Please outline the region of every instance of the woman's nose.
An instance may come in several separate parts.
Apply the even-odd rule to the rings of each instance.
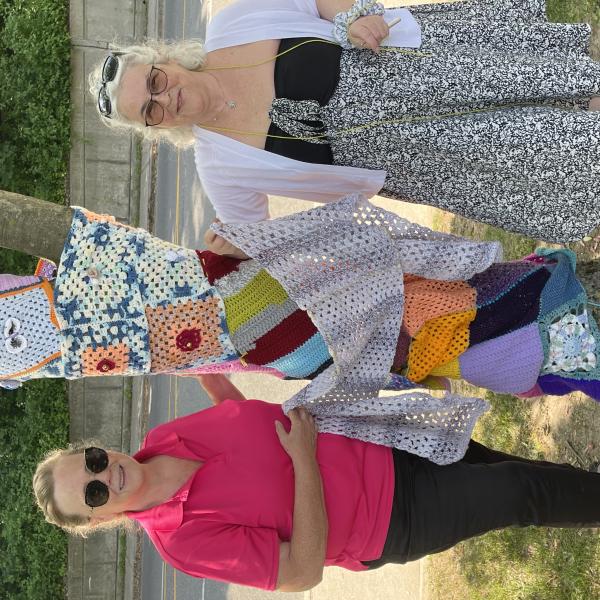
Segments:
[[[99,473],[92,473],[90,479],[92,480],[96,480],[100,481],[104,483],[108,486],[110,481],[110,466],[108,466],[108,467]]]
[[[152,94],[152,99],[160,104],[164,109],[168,106],[171,100],[170,94],[168,89],[165,90],[157,94]]]

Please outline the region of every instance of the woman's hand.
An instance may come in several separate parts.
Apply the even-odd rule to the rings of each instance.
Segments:
[[[377,53],[379,52],[380,43],[389,36],[389,27],[383,16],[374,15],[370,16],[361,17],[352,23],[348,29],[348,39],[356,48],[368,48]]]
[[[204,240],[207,250],[217,254],[239,259],[244,260],[250,258],[244,252],[220,236],[210,229],[205,232]]]
[[[288,434],[280,421],[275,421],[276,430],[281,444],[292,460],[294,473],[294,504],[291,537],[289,541],[281,541],[280,547],[279,569],[276,589],[283,591],[304,591],[312,588],[321,581],[325,561],[328,531],[328,522],[323,493],[320,470],[316,457],[317,430],[312,415],[302,408],[298,408],[287,413],[292,425]]]
[[[275,421],[275,426],[281,445],[293,461],[305,458],[315,458],[316,452],[317,428],[312,415],[303,408],[297,408],[290,411],[287,415],[291,422],[291,428],[288,434],[280,421]]]

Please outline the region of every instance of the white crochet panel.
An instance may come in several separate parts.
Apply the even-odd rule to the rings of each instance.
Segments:
[[[466,280],[501,259],[501,246],[495,242],[476,242],[432,231],[375,206],[359,195],[349,195],[336,202],[276,220],[249,224],[215,224],[213,229],[255,259],[277,279],[296,303],[308,312],[328,345],[335,363],[320,374],[306,387],[284,404],[287,411],[302,404],[318,416],[321,429],[401,448],[443,464],[457,460],[463,455],[475,420],[486,408],[484,401],[449,395],[442,402],[424,393],[401,394],[390,398],[378,398],[378,393],[387,384],[402,320],[404,298],[403,273],[441,280]]]
[[[349,398],[339,401],[326,396],[323,401],[306,406],[316,418],[319,431],[343,435],[352,438],[397,448],[428,458],[438,464],[449,464],[460,459],[466,451],[472,430],[479,416],[488,410],[488,403],[478,398],[469,398],[448,394],[443,398],[435,398],[424,392],[416,391],[399,395],[357,400]]]

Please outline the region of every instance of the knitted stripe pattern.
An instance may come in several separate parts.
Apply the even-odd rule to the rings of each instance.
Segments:
[[[539,315],[540,307],[540,298],[546,284],[550,277],[548,269],[542,268],[531,273],[514,285],[507,288],[498,294],[496,298],[478,309],[476,317],[470,327],[470,336],[471,344],[476,344],[491,338],[499,336],[536,321]]]
[[[460,379],[463,377],[461,375],[459,358],[457,357],[446,363],[439,365],[435,367],[431,370],[431,376],[438,377],[448,378],[453,379]]]
[[[41,283],[41,278],[34,276],[17,276],[9,274],[0,274],[0,293],[11,292],[11,291],[16,292],[17,290]],[[0,319],[4,316],[3,314]]]
[[[160,240],[143,231],[117,223],[113,217],[95,214],[82,209],[76,209],[58,270],[55,286],[55,306],[61,329],[64,371],[67,378],[112,374],[134,375],[151,372],[168,372],[193,370],[203,366],[235,360],[238,356],[228,334],[223,301],[204,276],[196,253]]]
[[[519,394],[525,392],[535,386],[541,370],[544,358],[544,354],[537,323],[535,322],[505,335],[488,340],[470,347],[459,359],[461,376],[466,380],[478,386],[498,392]]]
[[[220,260],[211,252],[199,252],[208,279],[213,282],[224,302],[227,323],[233,344],[247,365],[270,367],[288,378],[299,379],[313,378],[325,365],[331,364],[331,357],[323,338],[306,312],[301,310],[288,296],[283,287],[255,261],[235,261],[231,259]]]
[[[507,262],[494,264],[484,271],[473,276],[468,282],[476,291],[478,308],[483,307],[490,303],[495,301],[501,296],[531,274],[543,266],[540,264],[536,264],[526,260],[521,261]]]
[[[439,281],[405,276],[405,306],[403,324],[409,334],[413,337],[426,321],[444,315],[456,312],[460,312],[474,308],[477,295],[476,290],[465,282],[459,281]]]
[[[573,271],[575,264],[571,251],[542,250],[537,258],[528,257],[520,263],[498,263],[468,281],[469,285],[473,284],[476,292],[476,314],[466,331],[456,324],[460,317],[446,306],[446,315],[425,322],[410,340],[404,363],[394,361],[394,369],[414,381],[423,381],[427,374],[467,380],[471,383],[497,392],[524,395],[541,395],[545,389],[552,393],[569,393],[578,389],[600,401],[598,385],[592,384],[600,379],[597,325],[586,307],[587,298]],[[553,373],[566,380],[562,384],[544,377]]]

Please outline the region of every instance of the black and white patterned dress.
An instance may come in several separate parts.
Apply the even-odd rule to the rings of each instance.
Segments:
[[[600,65],[587,55],[591,28],[584,24],[557,24],[546,21],[544,0],[474,0],[460,3],[416,7],[411,11],[422,26],[423,43],[419,51],[383,51],[377,55],[367,50],[341,51],[339,83],[324,107],[315,102],[278,98],[272,103],[272,123],[291,135],[314,135],[314,129],[306,129],[305,122],[322,121],[335,164],[386,170],[388,174],[381,195],[431,205],[489,224],[553,242],[581,239],[600,223],[600,112],[586,111],[590,98],[600,94]]]

